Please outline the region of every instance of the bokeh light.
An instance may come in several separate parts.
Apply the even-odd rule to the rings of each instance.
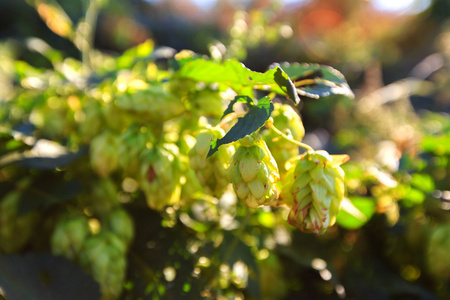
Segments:
[[[382,11],[399,14],[417,14],[425,10],[430,6],[431,2],[430,0],[398,0],[394,1],[390,0],[372,0],[371,3],[375,9]]]

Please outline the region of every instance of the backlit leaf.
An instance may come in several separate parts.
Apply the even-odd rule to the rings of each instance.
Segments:
[[[273,64],[271,68],[281,67],[286,74],[290,77],[297,89],[298,95],[316,99],[332,95],[344,95],[353,99],[354,96],[344,76],[337,70],[329,66],[325,66],[317,64],[309,64],[289,63],[285,62],[280,64]]]
[[[375,202],[372,198],[366,197],[350,197],[350,199],[344,198],[340,211],[337,216],[337,223],[342,227],[349,229],[355,229],[359,228],[365,224],[371,218],[375,211]]]
[[[254,132],[264,125],[269,118],[274,108],[268,97],[263,97],[259,102],[257,106],[253,105],[246,114],[242,117],[238,118],[237,122],[226,134],[223,138],[217,140],[213,140],[209,151],[207,157],[209,157],[216,152],[221,145],[228,144],[236,141]]]

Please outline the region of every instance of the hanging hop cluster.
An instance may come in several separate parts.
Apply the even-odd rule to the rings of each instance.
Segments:
[[[161,211],[165,206],[174,204],[179,200],[181,191],[180,176],[179,151],[178,147],[174,144],[167,143],[161,146],[154,147],[152,152],[148,153],[148,156],[141,167],[139,183],[146,197],[147,203],[149,207],[155,210]]]
[[[210,147],[211,139],[222,138],[225,134],[221,128],[210,128],[202,131],[197,135],[196,143],[189,153],[190,166],[194,171],[199,182],[206,188],[208,192],[211,192],[215,195],[220,195],[229,183],[227,177],[228,165],[233,153],[233,146],[226,146],[220,147],[217,153],[207,160],[207,155]]]
[[[278,198],[280,192],[280,188],[278,184],[280,178],[277,165],[266,144],[259,136],[249,135],[240,140],[240,145],[233,156],[232,161],[230,165],[229,172],[230,181],[237,196],[241,200],[249,207],[254,208],[265,205],[270,205],[274,200]]]
[[[278,204],[284,204],[291,208],[288,218],[289,223],[305,232],[320,234],[324,233],[326,229],[334,224],[344,195],[344,172],[339,165],[348,160],[348,155],[329,155],[326,151],[320,150],[318,151],[308,151],[306,154],[298,156],[287,162],[287,173],[284,179],[283,191]]]
[[[51,250],[54,255],[61,255],[81,266],[87,272],[98,282],[103,296],[102,299],[117,299],[122,291],[126,273],[126,268],[127,264],[126,257],[128,250],[134,237],[134,224],[129,214],[122,208],[118,206],[103,214],[100,225],[95,231],[89,224],[90,219],[84,214],[73,212],[69,212],[62,214],[56,223],[51,238]]]
[[[84,241],[83,246],[80,252],[79,263],[87,272],[91,274],[96,281],[99,282],[102,295],[102,299],[117,299],[120,295],[122,291],[126,273],[127,262],[126,257],[127,246],[120,238],[110,231],[105,230],[101,230],[98,234],[90,236]]]

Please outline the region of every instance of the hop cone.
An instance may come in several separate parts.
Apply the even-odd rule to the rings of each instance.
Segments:
[[[141,176],[140,181],[141,187],[146,196],[148,206],[153,209],[158,210],[162,210],[167,205],[173,204],[179,200],[181,191],[180,176],[180,165],[177,157],[178,153],[178,149],[176,145],[172,144],[165,144],[164,146],[155,148],[153,153],[148,158],[148,162],[143,164],[141,168]]]
[[[200,116],[204,116],[210,118],[220,118],[225,108],[223,101],[220,95],[217,91],[206,89],[195,94],[190,98],[191,102],[192,110],[196,115]]]
[[[291,208],[288,218],[289,223],[305,232],[310,232],[318,234],[324,233],[328,227],[334,225],[344,194],[344,172],[339,165],[348,160],[348,156],[344,155],[331,156],[325,151],[312,151],[292,159],[287,164],[288,170],[283,181],[283,189],[279,204],[285,204]]]
[[[0,202],[0,252],[7,253],[14,253],[18,251],[27,243],[33,232],[33,229],[36,222],[36,214],[30,213],[23,215],[19,215],[18,210],[20,197],[20,193],[14,191],[7,194]]]
[[[54,230],[51,237],[51,247],[53,255],[61,255],[71,260],[76,259],[87,237],[91,234],[88,223],[88,219],[82,215],[65,215],[57,222]]]
[[[85,196],[81,197],[83,204],[90,207],[94,214],[98,214],[102,215],[108,212],[115,207],[120,204],[118,197],[119,192],[115,183],[112,179],[108,178],[102,178],[91,181],[91,188],[87,192]]]
[[[128,248],[134,236],[134,224],[132,219],[128,213],[124,209],[120,208],[116,208],[109,213],[106,217],[103,224],[105,228],[113,233],[120,238],[120,239]]]
[[[431,234],[427,245],[426,256],[427,268],[430,273],[437,278],[441,278],[444,280],[450,278],[450,255],[449,257],[450,249],[450,224],[440,224]]]
[[[136,115],[141,119],[156,122],[164,122],[181,114],[186,110],[181,99],[168,92],[163,85],[152,85],[145,88],[146,89],[139,90],[129,89],[123,94],[118,96],[117,103],[116,101],[118,107]]]
[[[126,273],[126,246],[116,235],[108,231],[102,230],[97,235],[89,237],[84,243],[80,253],[79,261],[82,267],[93,276],[94,279],[100,284],[100,288],[103,296],[102,299],[117,299],[121,293]]]
[[[118,156],[117,152],[119,141],[118,136],[114,132],[110,131],[106,131],[93,139],[90,146],[90,159],[92,168],[100,175],[103,177],[107,177],[110,173],[116,170],[118,165]]]
[[[212,138],[222,138],[224,134],[223,130],[211,128],[203,131],[198,134],[195,146],[190,150],[189,155],[190,166],[194,170],[199,181],[207,190],[215,195],[220,195],[228,184],[229,182],[227,177],[228,165],[232,155],[233,146],[226,146],[220,147],[218,152],[211,157],[207,159],[207,154],[210,148],[210,143]]]
[[[279,180],[279,175],[277,165],[266,145],[264,141],[260,139],[255,140],[252,136],[248,136],[240,140],[240,145],[233,156],[229,171],[229,177],[238,198],[243,201],[248,207],[255,208],[264,205],[270,205],[272,201],[279,196],[279,187],[276,185]]]
[[[298,114],[291,106],[274,103],[274,110],[271,115],[274,126],[282,131],[288,136],[297,141],[301,141],[305,133],[303,124]],[[277,161],[282,178],[285,172],[285,163],[291,158],[299,154],[298,146],[292,143],[281,141],[279,136],[273,130],[268,130],[264,138],[275,160]]]
[[[142,157],[143,153],[149,149],[153,145],[155,138],[151,130],[147,127],[142,126],[132,125],[123,133],[121,135],[119,139],[118,154],[118,161],[119,165],[125,172],[131,176],[138,174],[142,164]]]

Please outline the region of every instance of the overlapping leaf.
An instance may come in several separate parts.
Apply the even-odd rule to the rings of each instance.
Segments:
[[[236,141],[254,132],[264,125],[264,124],[269,118],[271,114],[274,109],[274,105],[270,101],[270,97],[261,98],[256,106],[250,102],[246,102],[247,106],[249,109],[247,113],[242,117],[238,118],[237,122],[227,133],[223,138],[216,140],[212,140],[210,149],[208,153],[207,157],[209,157],[215,153],[221,145],[228,144]],[[237,97],[232,104],[230,102],[231,107],[237,102],[241,102],[250,99],[246,97]],[[230,110],[230,105],[226,111],[227,115]]]
[[[274,64],[270,67],[273,69],[281,68],[291,79],[296,87],[296,90],[299,96],[303,96],[315,99],[332,95],[342,95],[353,98],[354,95],[342,73],[335,69],[329,66],[325,66],[317,64],[309,64],[305,63],[301,64],[297,63],[289,63],[285,62],[278,64]]]
[[[222,63],[201,59],[197,59],[187,63],[179,70],[174,75],[174,79],[180,78],[190,79],[196,81],[208,83],[216,83],[223,84],[237,91],[250,87],[256,89],[266,90],[284,94],[297,104],[299,103],[299,99],[296,93],[294,93],[295,87],[287,74],[281,69],[276,67],[263,73],[252,71],[239,62],[234,60],[229,60]]]

